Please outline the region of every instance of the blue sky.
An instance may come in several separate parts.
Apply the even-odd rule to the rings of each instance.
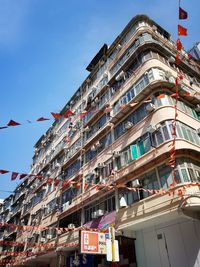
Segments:
[[[33,120],[43,116],[49,117],[51,111],[59,112],[72,94],[88,74],[85,68],[100,47],[105,43],[110,44],[134,15],[145,14],[149,16],[166,29],[176,38],[178,1],[170,0],[166,1],[160,0],[44,0],[0,0],[0,6],[0,125],[4,125],[11,119],[24,123],[28,120]],[[5,169],[22,172],[29,172],[33,151],[33,146],[40,136],[51,125],[52,121],[24,125],[7,129],[0,131],[0,169]],[[189,19],[181,24],[188,28],[189,35],[182,40],[186,49],[190,48],[195,42],[200,40],[199,21],[200,0],[182,0],[182,7],[189,12]],[[0,175],[0,190],[13,190],[19,181],[10,182],[10,175]],[[0,192],[0,198],[5,198],[10,193]]]

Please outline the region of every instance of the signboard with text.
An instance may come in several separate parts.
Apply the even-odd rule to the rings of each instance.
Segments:
[[[90,231],[81,231],[81,253],[92,254],[106,254],[106,240],[105,233],[94,232]]]
[[[67,257],[66,260],[66,267],[93,267],[93,257],[95,256],[91,255],[82,254],[80,255],[72,255]]]

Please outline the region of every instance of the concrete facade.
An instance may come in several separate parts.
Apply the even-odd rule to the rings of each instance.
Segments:
[[[143,267],[160,266],[183,267],[200,267],[199,250],[200,184],[200,65],[186,56],[186,51],[181,51],[181,64],[175,65],[176,47],[169,33],[147,16],[135,16],[110,46],[104,45],[88,66],[89,75],[61,111],[62,118],[56,120],[46,133],[36,143],[30,173],[16,189],[14,194],[5,199],[0,209],[1,229],[1,241],[22,242],[15,246],[2,244],[1,260],[18,260],[10,266],[63,267],[67,266],[67,258],[79,254],[80,239],[80,227],[87,227],[102,230],[115,223],[116,237],[119,241],[120,259],[119,266]],[[174,82],[178,71],[184,76],[179,90],[176,149],[176,174],[178,184],[172,189],[173,180],[171,167],[169,166],[170,146],[173,138],[172,131],[172,122],[174,118],[174,98],[170,95],[175,92]],[[94,256],[93,266],[101,267],[109,266],[104,256]],[[10,224],[39,227],[31,230],[19,230],[15,227],[9,228]],[[13,257],[2,252],[27,252],[28,257]],[[50,249],[36,244],[50,244],[55,246]],[[135,154],[133,159],[132,152],[132,147]],[[137,188],[131,191],[126,188]],[[161,98],[157,97],[161,94],[165,95]],[[123,189],[120,184],[126,185]],[[35,244],[32,248],[29,243]],[[67,116],[71,111],[73,115]]]

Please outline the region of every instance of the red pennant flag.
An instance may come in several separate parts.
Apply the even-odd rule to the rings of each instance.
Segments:
[[[75,114],[70,110],[68,110],[63,114],[64,118],[67,118]]]
[[[178,51],[182,50],[183,46],[180,39],[177,39],[176,44],[177,50],[180,50]]]
[[[99,109],[95,109],[97,110],[93,110],[92,113],[94,115],[96,115],[99,111]]]
[[[40,180],[42,180],[44,177],[40,175],[35,176]],[[36,175],[31,175],[34,176]],[[29,174],[29,176],[30,176],[30,175]]]
[[[37,176],[35,174],[28,174],[29,177]]]
[[[183,75],[179,72],[178,71],[177,77],[181,80],[183,80]]]
[[[55,119],[59,119],[63,116],[61,114],[57,113],[51,112],[51,114]]]
[[[105,113],[110,113],[112,110],[112,108],[110,107],[106,107],[104,110]]]
[[[178,25],[178,35],[181,36],[187,36],[187,29],[180,25]]]
[[[60,182],[60,179],[56,179],[54,183],[54,186],[58,186]]]
[[[53,178],[48,178],[46,184],[52,184],[53,180]]]
[[[189,59],[193,58],[192,54],[188,53],[188,59]]]
[[[181,197],[183,196],[183,189],[178,189],[178,196]]]
[[[12,172],[11,179],[11,180],[15,180],[17,177],[19,173],[15,172]]]
[[[9,171],[1,169],[0,172],[0,174],[5,174],[9,172]]]
[[[174,93],[169,96],[179,98],[179,94],[178,93]]]
[[[179,84],[179,80],[176,76],[175,83],[175,85],[178,86]]]
[[[7,125],[8,126],[16,126],[21,125],[21,124],[13,120],[10,120]]]
[[[159,94],[161,95],[157,96],[157,99],[160,99],[165,98],[166,94]]]
[[[126,104],[122,105],[119,107],[119,110],[123,110],[126,106]]]
[[[73,186],[77,189],[80,189],[81,188],[81,184],[82,183],[78,182]]]
[[[64,141],[68,143],[68,142],[72,141],[71,140],[69,136],[66,136],[64,140]]]
[[[80,113],[80,119],[82,119],[87,115],[87,111],[84,111]]]
[[[41,117],[36,120],[38,121],[42,121],[51,120],[48,118]]]
[[[176,55],[176,64],[179,65],[181,63],[180,58],[180,54],[178,52]]]
[[[24,173],[20,175],[19,179],[22,179],[28,175]]]
[[[182,20],[189,18],[188,17],[188,13],[180,7],[179,8],[179,19]]]
[[[87,190],[89,186],[89,184],[87,182],[84,186],[84,190]]]
[[[185,96],[192,96],[191,93],[187,92],[187,93],[182,94]]]

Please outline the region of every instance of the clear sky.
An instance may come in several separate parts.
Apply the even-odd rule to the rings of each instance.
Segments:
[[[134,15],[145,14],[149,16],[171,33],[175,38],[177,33],[177,22],[178,0],[56,0],[0,0],[0,126],[5,125],[11,118],[23,124],[28,120],[33,120],[43,116],[50,117],[50,111],[59,112],[72,94],[88,74],[85,68],[95,54],[104,43],[110,44]],[[51,125],[52,121],[31,124],[0,130],[0,169],[6,169],[21,172],[29,172],[34,144],[42,134]],[[189,14],[189,19],[181,24],[188,28],[188,37],[184,38],[183,42],[186,49],[190,48],[196,41],[200,41],[199,18],[200,0],[181,0],[182,6]],[[0,175],[0,190],[13,190],[19,181],[10,182],[10,175]],[[0,192],[0,198],[5,198],[10,193]]]

